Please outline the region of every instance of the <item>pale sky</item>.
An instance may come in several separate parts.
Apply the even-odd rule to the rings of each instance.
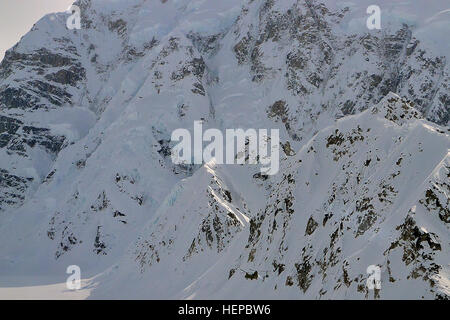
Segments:
[[[4,53],[5,51],[15,45],[20,39],[24,35],[29,31],[35,22],[48,13],[65,11],[75,0],[0,0],[0,60],[3,59]]]

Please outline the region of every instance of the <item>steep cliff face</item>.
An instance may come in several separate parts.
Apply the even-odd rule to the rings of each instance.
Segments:
[[[449,51],[441,38],[450,31],[444,0],[430,5],[420,0],[407,14],[394,4],[382,3],[382,30],[366,29],[366,3],[346,4],[333,1],[181,1],[128,1],[80,0],[74,3],[81,9],[81,30],[66,29],[67,12],[44,16],[22,40],[6,54],[0,66],[0,267],[4,274],[28,274],[31,268],[54,274],[69,264],[77,264],[91,276],[107,270],[99,279],[94,297],[109,297],[112,286],[122,294],[159,298],[218,297],[242,297],[377,298],[414,297],[448,297],[449,143],[450,86]],[[261,175],[257,166],[195,165],[174,165],[171,160],[171,132],[178,128],[192,129],[195,120],[202,120],[204,128],[279,128],[282,147],[280,173],[271,177]],[[365,285],[368,265],[381,266],[383,290],[369,293]],[[152,286],[126,279],[146,279]]]
[[[132,297],[220,298],[227,297],[240,298],[350,298],[354,299],[399,298],[448,298],[448,224],[449,206],[448,189],[449,161],[448,148],[450,144],[447,132],[424,121],[419,113],[397,95],[390,94],[377,105],[355,116],[345,117],[332,126],[322,130],[294,155],[285,156],[280,174],[262,181],[243,168],[230,168],[209,163],[188,179],[176,185],[129,251],[110,271],[101,276],[99,282],[111,284],[94,292],[94,297],[108,296],[116,281],[130,290]],[[382,289],[372,291],[367,288],[367,268],[372,265],[380,266]],[[130,274],[141,274],[136,280],[130,280]]]

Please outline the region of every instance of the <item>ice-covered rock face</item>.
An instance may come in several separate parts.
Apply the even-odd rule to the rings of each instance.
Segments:
[[[177,184],[139,235],[137,240],[115,266],[98,279],[100,285],[92,297],[113,297],[112,289],[125,288],[128,297],[169,298],[307,298],[445,298],[449,293],[448,278],[449,156],[450,142],[448,132],[423,120],[418,112],[397,95],[390,94],[378,104],[360,114],[343,118],[318,133],[294,155],[285,156],[279,175],[264,178],[243,167],[231,167],[207,164],[190,178]],[[366,286],[368,266],[378,266],[381,271],[381,289],[371,290]],[[102,288],[101,283],[110,283]]]
[[[448,297],[448,236],[448,171],[450,83],[447,45],[443,39],[450,33],[445,1],[416,1],[407,7],[407,2],[378,1],[382,11],[382,30],[367,30],[366,25],[368,1],[272,0],[261,1],[139,0],[128,1],[80,0],[74,3],[81,9],[81,29],[66,29],[67,13],[52,14],[41,19],[4,58],[0,66],[0,269],[6,275],[34,272],[55,274],[70,264],[77,264],[91,276],[117,264],[100,278],[95,297],[111,297],[111,285],[121,294],[151,297],[236,297],[249,298],[278,297],[351,298]],[[200,166],[182,166],[171,163],[172,131],[179,128],[192,129],[195,120],[203,120],[204,128],[232,128],[279,129],[282,146],[280,173],[272,177],[261,175],[256,166],[223,166],[210,163]],[[367,266],[381,266],[383,289],[373,292],[366,290]],[[146,278],[152,287],[125,279]]]

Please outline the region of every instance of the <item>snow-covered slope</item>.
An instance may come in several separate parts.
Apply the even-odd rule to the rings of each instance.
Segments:
[[[449,297],[449,151],[450,79],[448,37],[450,30],[446,1],[382,1],[382,30],[366,29],[366,9],[370,1],[270,0],[263,1],[137,0],[126,1],[80,0],[74,3],[81,8],[82,30],[66,29],[67,13],[52,14],[41,19],[3,59],[0,70],[0,276],[61,276],[69,264],[79,265],[87,278],[99,274],[92,297],[213,298],[392,298]],[[172,131],[178,128],[192,129],[195,120],[203,120],[204,128],[279,128],[282,145],[280,173],[272,177],[262,176],[256,166],[217,165],[213,162],[195,166],[174,165],[170,159]],[[365,288],[366,267],[377,264],[382,267],[382,291],[370,292]]]
[[[428,298],[445,297],[449,292],[449,257],[448,243],[450,158],[448,152],[450,145],[449,134],[421,119],[419,113],[394,94],[390,94],[378,105],[358,115],[345,118],[319,132],[294,155],[285,160],[280,174],[261,182],[243,169],[207,164],[192,176],[176,185],[123,259],[98,279],[102,285],[93,293],[93,297],[114,297],[119,288],[126,291],[123,297],[168,298],[375,298]],[[379,265],[382,271],[382,290],[371,292],[366,287],[368,265]]]

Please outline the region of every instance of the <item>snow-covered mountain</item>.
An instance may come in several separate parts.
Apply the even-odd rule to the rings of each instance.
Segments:
[[[7,53],[0,66],[0,279],[26,277],[64,279],[67,265],[80,265],[84,277],[95,277],[91,298],[448,298],[450,294],[449,209],[450,177],[450,88],[449,5],[447,1],[378,1],[382,11],[382,30],[366,29],[368,1],[294,0],[209,1],[191,0],[80,0],[74,3],[81,8],[81,30],[66,28],[67,12],[45,16]],[[255,165],[174,165],[171,160],[171,132],[178,128],[192,129],[195,120],[203,120],[204,128],[279,128],[282,147],[279,174],[265,177]],[[371,291],[365,286],[368,265],[380,265],[382,289]]]

